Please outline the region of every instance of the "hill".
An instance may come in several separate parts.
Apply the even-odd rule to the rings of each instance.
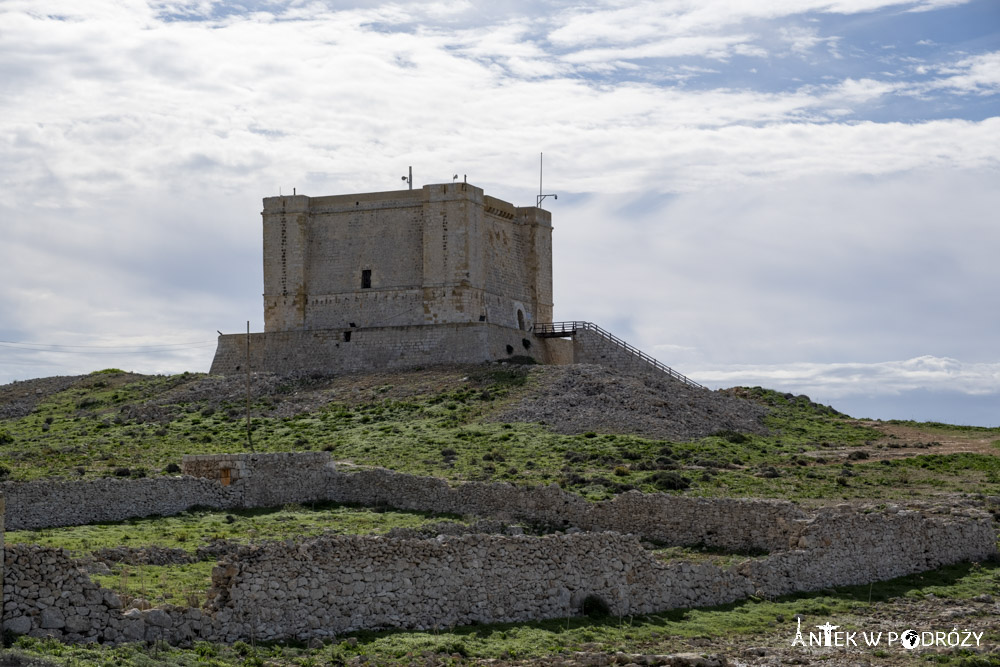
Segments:
[[[828,505],[850,500],[928,507],[947,514],[956,505],[984,505],[998,511],[987,497],[1000,494],[1000,429],[857,420],[807,398],[749,386],[711,392],[595,366],[469,365],[361,375],[256,375],[250,384],[250,441],[247,438],[245,380],[189,373],[174,376],[143,376],[110,369],[83,376],[44,378],[0,386],[0,471],[10,480],[173,474],[184,453],[325,450],[344,465],[377,466],[456,481],[505,481],[513,484],[554,484],[596,501],[633,488],[697,496],[759,496]],[[798,615],[807,622],[899,629],[919,621],[934,629],[958,624],[985,633],[994,646],[998,639],[993,622],[994,596],[1000,595],[1000,572],[996,564],[961,564],[884,583],[630,618],[579,618],[431,631],[362,632],[315,645],[67,646],[52,640],[18,637],[6,664],[700,664],[701,654],[718,652],[739,664],[801,664],[807,655],[829,665],[854,664],[875,654],[862,651],[814,656],[788,646]],[[191,510],[175,517],[152,517],[118,523],[8,533],[8,542],[69,548],[100,582],[133,603],[184,604],[205,594],[218,554],[248,541],[295,539],[304,535],[372,533],[430,536],[539,529],[473,518],[322,504],[242,511]],[[723,564],[757,556],[695,548],[644,544],[658,558]],[[932,654],[938,663],[996,665],[996,655],[981,655],[983,662],[963,663],[966,653]],[[912,656],[902,651],[877,655],[886,664],[908,664]]]
[[[250,451],[326,450],[345,463],[377,466],[454,480],[503,480],[518,484],[555,483],[593,499],[604,498],[626,490],[674,491],[698,495],[742,495],[801,499],[906,498],[972,491],[992,495],[1000,493],[999,429],[856,420],[808,399],[754,387],[711,392],[652,377],[618,372],[599,366],[527,366],[490,364],[336,376],[260,374],[250,382],[250,443],[247,438],[245,378],[184,373],[172,376],[143,376],[110,369],[82,376],[37,379],[0,386],[0,472],[15,480],[44,477],[141,476],[171,473],[183,454]]]

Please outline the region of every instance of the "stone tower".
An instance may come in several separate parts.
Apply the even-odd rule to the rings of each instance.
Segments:
[[[528,329],[533,321],[550,322],[552,318],[551,218],[549,212],[533,207],[517,207],[484,194],[481,189],[465,183],[427,185],[419,190],[317,197],[273,197],[263,200],[265,332],[357,327],[373,327],[488,322],[512,328]]]
[[[518,207],[484,194],[482,189],[466,183],[424,185],[422,189],[316,197],[297,195],[263,199],[264,332],[251,335],[249,357],[252,369],[282,372],[292,370],[350,371],[444,363],[473,363],[527,355],[542,363],[556,362],[558,342],[534,337],[532,325],[552,321],[552,230],[550,213],[537,207]],[[236,373],[247,360],[246,335],[221,335],[211,373]]]

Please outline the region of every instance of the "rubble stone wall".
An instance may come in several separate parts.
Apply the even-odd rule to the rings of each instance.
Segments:
[[[787,501],[691,498],[661,494],[626,493],[610,501],[594,503],[554,486],[526,488],[503,483],[467,483],[452,487],[445,480],[403,474],[381,469],[346,472],[337,470],[325,452],[185,456],[182,465],[184,476],[131,479],[110,478],[82,481],[7,482],[0,486],[7,499],[7,520],[10,531],[104,522],[154,515],[173,515],[196,506],[226,509],[278,506],[283,504],[328,501],[444,513],[497,516],[562,528],[575,527],[590,531],[612,530],[678,545],[703,545],[739,551],[767,551],[795,546],[807,514]],[[223,487],[220,482],[222,468],[231,469],[231,484]]]
[[[185,470],[203,475],[121,480],[6,483],[8,529],[71,525],[180,512],[196,505],[223,509],[326,500],[427,511],[479,515],[591,531],[535,537],[474,534],[430,540],[366,536],[336,536],[247,547],[225,558],[215,571],[207,610],[168,607],[123,612],[117,596],[96,586],[67,552],[17,544],[5,549],[3,627],[20,634],[50,635],[73,641],[222,640],[309,637],[364,628],[414,627],[561,617],[573,612],[587,595],[597,595],[616,613],[630,614],[730,602],[752,594],[775,595],[877,581],[963,561],[978,561],[996,556],[996,527],[987,513],[958,507],[951,513],[928,513],[894,508],[865,512],[846,505],[809,511],[785,501],[697,498],[632,492],[595,504],[554,487],[526,489],[504,484],[467,483],[451,488],[445,481],[378,470],[337,471],[325,453],[196,456],[185,460]],[[725,570],[709,564],[662,563],[639,545],[639,538],[675,545],[703,545],[740,552],[769,552]],[[219,469],[236,464],[244,476],[225,488],[218,480]]]
[[[577,615],[585,598],[595,594],[616,614],[649,613],[669,608],[707,606],[736,600],[754,593],[746,578],[706,563],[662,563],[641,547],[636,538],[609,533],[580,533],[569,535],[539,537],[476,535],[417,540],[364,536],[323,537],[297,544],[278,543],[242,549],[215,569],[209,604],[228,641],[251,635],[264,639],[323,637],[354,630],[395,627],[429,629],[476,623],[514,622]]]
[[[42,480],[27,482],[5,482],[0,487],[6,499],[6,530],[40,529],[59,526],[82,525],[155,515],[174,515],[196,506],[224,509],[240,506],[242,495],[238,485],[223,488],[217,481],[191,477],[156,477],[139,479],[106,478],[80,481],[64,481]]]
[[[557,527],[575,527],[589,531],[614,531],[637,534],[647,539],[678,545],[701,545],[737,551],[767,551],[786,548],[795,543],[808,515],[796,505],[786,501],[718,498],[693,498],[663,494],[624,493],[609,501],[591,502],[556,486],[525,488],[503,483],[466,483],[451,487],[445,480],[395,473],[381,468],[353,473],[338,473],[337,481],[329,486],[328,499],[340,502],[390,506],[401,509],[502,517]]]
[[[977,518],[942,515],[926,515],[921,512],[891,508],[879,512],[863,513],[846,505],[836,508],[824,508],[804,525],[797,543],[792,549],[774,554],[766,559],[746,562],[739,571],[750,578],[758,588],[771,596],[800,591],[817,590],[833,586],[856,585],[884,580],[937,568],[943,565],[966,561],[975,562],[997,557],[997,530],[986,513]]]
[[[15,634],[39,637],[54,637],[68,642],[105,643],[165,640],[174,644],[199,639],[209,639],[217,635],[212,617],[196,608],[166,607],[141,611],[137,609],[123,610],[122,601],[116,593],[93,582],[78,562],[64,550],[32,545],[16,544],[5,548],[3,629]]]
[[[912,514],[838,512],[830,509],[809,512],[791,502],[776,500],[705,498],[628,492],[608,501],[591,502],[553,486],[526,488],[503,483],[464,483],[453,487],[443,480],[397,473],[383,469],[343,471],[336,468],[325,452],[222,455],[184,457],[183,471],[195,475],[138,479],[105,479],[85,481],[6,482],[2,485],[7,504],[7,528],[12,530],[83,524],[154,515],[172,515],[196,506],[224,509],[277,506],[287,503],[329,501],[443,513],[478,515],[595,532],[610,531],[635,534],[645,539],[676,545],[699,545],[741,552],[768,552],[830,545],[825,531],[833,531],[837,542],[860,547],[886,543],[885,532],[892,528],[895,559],[914,560],[910,553],[921,553],[921,559],[931,563],[939,545],[927,545],[925,522],[946,522],[950,518]],[[219,468],[232,465],[243,476],[225,488],[219,482]],[[983,519],[954,517],[952,523],[966,523],[981,533]],[[969,552],[980,553],[978,545]]]

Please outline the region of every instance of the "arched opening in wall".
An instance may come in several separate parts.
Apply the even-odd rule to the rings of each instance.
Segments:
[[[525,329],[525,324],[524,315],[522,310],[518,309],[517,314],[518,327],[521,331]]]

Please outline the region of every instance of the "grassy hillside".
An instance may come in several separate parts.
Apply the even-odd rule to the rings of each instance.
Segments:
[[[932,499],[941,495],[1000,495],[1000,429],[856,420],[806,398],[753,387],[659,401],[655,393],[672,389],[581,371],[569,379],[546,368],[478,366],[339,377],[258,377],[252,384],[250,434],[255,451],[325,450],[338,460],[453,480],[503,481],[516,484],[555,484],[595,500],[633,488],[691,495],[776,497],[818,503],[853,500]],[[615,653],[719,652],[748,664],[795,662],[803,656],[788,648],[796,613],[813,625],[828,621],[853,629],[902,626],[961,612],[961,627],[984,630],[986,647],[1000,642],[991,605],[1000,595],[1000,565],[965,564],[875,585],[632,618],[577,618],[538,623],[450,628],[429,632],[356,633],[323,646],[198,644],[189,649],[135,645],[121,647],[71,646],[25,637],[13,639],[3,665],[36,660],[65,665],[269,665],[518,663],[558,657],[567,664],[587,664],[593,655]],[[143,376],[109,370],[72,378],[51,378],[0,386],[0,474],[10,480],[173,474],[184,453],[248,452],[244,382],[195,374]],[[322,532],[381,533],[394,529],[441,531],[441,521],[468,523],[474,519],[323,505],[237,512],[191,511],[175,517],[139,519],[111,524],[8,533],[7,541],[54,545],[112,566],[94,566],[95,578],[126,597],[183,604],[203,598],[219,542],[276,539]],[[956,651],[924,656],[939,665],[1000,665],[1000,656]],[[674,421],[693,421],[720,414],[706,435],[662,439]],[[823,659],[828,666],[876,659],[888,664],[908,664],[916,655],[875,654],[868,650],[841,663],[832,655]],[[128,559],[151,549],[167,550],[175,562],[156,566]],[[658,550],[659,557],[735,559],[740,555],[697,554],[677,548]],[[574,432],[571,419],[531,421],[532,414],[580,415],[591,410]]]
[[[757,433],[721,429],[708,436],[687,440],[665,440],[617,432],[557,433],[541,423],[495,421],[513,405],[540,394],[553,399],[544,370],[513,367],[479,366],[381,375],[332,378],[262,378],[254,381],[249,435],[256,451],[325,450],[338,460],[460,481],[503,481],[519,484],[556,484],[595,500],[631,489],[712,496],[731,495],[798,499],[905,498],[957,492],[1000,494],[1000,429],[860,422],[809,400],[758,388],[729,390],[729,394],[768,408]],[[198,375],[140,376],[114,371],[103,371],[61,383],[22,387],[34,400],[0,422],[0,474],[17,481],[48,477],[143,476],[170,473],[186,453],[249,452],[242,383]],[[968,440],[970,447],[941,447],[941,440]],[[907,442],[899,442],[894,430],[909,428]],[[610,395],[618,390],[614,384],[602,389]]]

